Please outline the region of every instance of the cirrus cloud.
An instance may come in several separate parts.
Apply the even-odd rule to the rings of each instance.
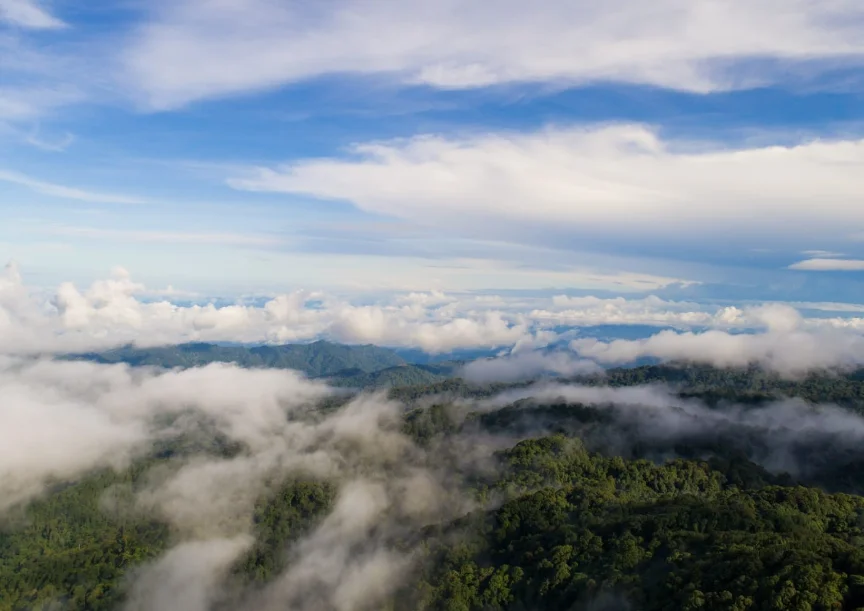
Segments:
[[[0,20],[25,28],[40,29],[54,29],[66,27],[65,23],[52,15],[40,6],[40,2],[33,0],[0,0]]]
[[[857,26],[864,11],[855,0],[815,3],[808,0],[777,2],[659,0],[648,5],[632,0],[615,0],[599,4],[582,0],[545,0],[540,7],[510,0],[481,5],[465,0],[447,0],[419,7],[395,0],[340,0],[316,4],[262,0],[214,3],[201,0],[155,2],[152,18],[138,28],[123,54],[125,78],[146,107],[158,109],[175,108],[196,100],[265,89],[328,74],[388,75],[399,82],[449,89],[462,89],[521,82],[537,82],[564,85],[617,81],[704,92],[742,88],[791,79],[797,66],[804,72],[820,72],[831,67],[860,64],[864,50]],[[751,59],[747,71],[735,71],[736,65]]]

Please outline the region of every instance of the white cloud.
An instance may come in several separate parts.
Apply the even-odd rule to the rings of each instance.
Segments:
[[[135,204],[148,203],[145,199],[118,194],[95,192],[39,180],[20,173],[0,169],[0,182],[5,182],[25,187],[41,194],[53,197],[96,203]]]
[[[591,296],[581,297],[556,296],[552,298],[550,306],[543,309],[536,309],[530,312],[530,318],[550,324],[584,326],[589,325],[622,324],[666,325],[686,328],[694,326],[716,326],[729,327],[746,326],[752,322],[747,319],[744,311],[734,306],[729,306],[720,308],[691,302],[676,302],[664,300],[653,296],[642,299],[626,299],[622,297],[604,299]]]
[[[542,264],[527,266],[517,263],[486,258],[446,258],[439,260],[427,261],[427,269],[420,286],[424,288],[442,287],[466,291],[507,287],[522,289],[546,290],[557,287],[577,287],[589,290],[608,290],[622,292],[642,292],[661,289],[673,285],[690,286],[699,282],[670,276],[622,271],[602,271],[581,266],[553,265],[552,269],[545,268]],[[553,252],[550,257],[557,256]]]
[[[808,271],[864,271],[864,260],[823,258],[817,258],[813,259],[805,260],[790,265],[788,269]]]
[[[653,297],[638,299],[582,297],[504,297],[493,295],[449,295],[441,292],[396,294],[362,305],[328,293],[302,290],[272,296],[259,303],[236,302],[229,305],[175,304],[165,298],[191,295],[176,288],[151,289],[133,279],[120,267],[107,280],[99,280],[84,290],[67,281],[50,294],[33,291],[24,285],[16,265],[10,264],[0,276],[0,354],[25,354],[95,350],[131,343],[146,347],[193,341],[224,341],[279,344],[325,338],[340,342],[419,348],[431,353],[477,348],[513,348],[515,352],[541,348],[560,339],[552,327],[629,324],[699,328],[801,332],[808,336],[843,331],[852,342],[864,328],[864,317],[803,318],[795,309],[781,303],[752,308],[668,301]],[[840,312],[854,313],[861,309],[829,304],[815,304]],[[546,363],[561,372],[574,363]],[[736,335],[729,338],[728,342],[751,342]]]
[[[126,271],[118,268],[111,279],[96,282],[87,290],[81,291],[71,283],[62,284],[50,300],[40,299],[23,285],[16,266],[10,264],[0,282],[0,344],[4,353],[29,353],[86,350],[132,342],[142,345],[171,344],[186,341],[229,341],[283,343],[324,337],[345,342],[419,347],[432,353],[463,348],[508,346],[535,336],[528,320],[487,307],[459,312],[415,303],[386,305],[357,305],[319,293],[301,291],[275,296],[261,306],[236,304],[220,307],[211,304],[179,306],[167,301],[142,301],[138,296],[155,294],[140,283],[133,282]],[[310,307],[309,302],[323,300],[322,306]]]
[[[647,126],[622,124],[596,127],[551,127],[532,133],[503,133],[453,137],[425,136],[356,146],[348,159],[310,159],[277,169],[261,168],[244,178],[231,179],[230,184],[239,189],[299,193],[321,198],[350,201],[365,211],[451,228],[456,222],[490,233],[505,228],[509,235],[521,235],[525,223],[592,236],[599,234],[619,239],[713,239],[720,235],[758,236],[760,241],[829,232],[833,237],[847,237],[849,227],[864,224],[864,207],[857,204],[864,185],[864,174],[854,170],[864,162],[864,141],[814,141],[792,146],[768,146],[757,148],[698,147],[666,139]],[[777,226],[776,218],[784,218],[783,228]]]
[[[29,144],[41,150],[52,152],[63,152],[73,144],[75,140],[75,136],[69,132],[65,132],[61,139],[52,141],[43,138],[36,132],[26,136],[25,141]]]
[[[806,250],[801,253],[809,257],[816,258],[839,258],[844,256],[844,254],[837,252],[822,250]]]
[[[204,611],[221,596],[231,564],[251,545],[255,502],[291,475],[324,480],[339,491],[333,511],[290,551],[291,568],[263,591],[248,594],[259,602],[232,608],[319,610],[324,607],[345,610],[370,607],[400,584],[397,580],[410,566],[410,555],[385,548],[387,539],[407,525],[458,517],[469,505],[454,474],[427,469],[428,457],[400,432],[404,407],[380,394],[356,396],[338,409],[322,412],[313,406],[332,391],[289,371],[244,369],[224,364],[171,372],[78,362],[0,359],[0,391],[6,400],[0,414],[0,512],[34,497],[50,482],[73,481],[97,467],[122,467],[129,459],[149,452],[154,441],[202,432],[202,423],[243,448],[231,458],[201,455],[165,462],[147,472],[136,492],[120,484],[106,493],[103,506],[117,512],[143,512],[172,526],[171,549],[157,560],[133,573],[128,610],[169,609]]]
[[[40,6],[39,0],[0,0],[0,21],[4,21],[21,27],[37,29],[54,29],[66,27],[65,23],[53,16]]]
[[[209,611],[222,592],[221,587],[235,560],[252,545],[253,539],[247,535],[229,539],[217,539],[181,543],[170,550],[156,562],[139,569],[133,573],[134,584],[123,611],[160,611],[173,608],[178,611]]]
[[[628,442],[627,429],[636,434],[629,441],[674,442],[678,440],[697,441],[704,436],[713,441],[721,439],[726,447],[735,447],[738,440],[744,441],[738,448],[747,454],[749,459],[775,472],[790,472],[801,475],[813,474],[834,460],[834,456],[826,456],[826,448],[840,456],[857,451],[864,437],[864,419],[854,412],[831,405],[816,405],[800,399],[781,400],[756,409],[727,403],[709,407],[700,401],[679,398],[671,388],[661,386],[604,387],[542,383],[523,389],[506,392],[479,403],[480,409],[495,410],[521,400],[526,410],[537,404],[566,403],[588,405],[608,412],[613,419],[594,430],[594,444],[601,440],[604,451],[616,452],[615,446],[628,453],[634,449]],[[591,444],[592,432],[585,431],[585,441]],[[757,444],[752,443],[754,435],[763,440]]]
[[[152,441],[168,431],[153,431],[150,420],[156,414],[178,413],[192,406],[213,419],[216,424],[234,439],[258,446],[274,424],[278,424],[284,409],[325,395],[328,391],[323,385],[305,380],[294,373],[279,370],[249,371],[224,365],[158,375],[121,366],[100,366],[84,362],[21,361],[5,358],[0,363],[0,387],[5,400],[0,420],[0,510],[39,493],[43,484],[53,478],[72,478],[97,466],[122,467],[128,459],[148,449]]]
[[[205,0],[159,1],[151,21],[141,26],[124,54],[128,83],[140,91],[150,108],[173,108],[197,99],[274,87],[323,74],[389,74],[403,82],[457,89],[516,82],[545,82],[568,85],[611,80],[706,92],[760,85],[790,78],[796,62],[806,62],[812,72],[823,59],[835,66],[860,63],[864,49],[858,28],[864,9],[856,0],[815,3],[807,0],[749,2],[745,0],[689,2],[660,0],[649,5],[633,0],[614,0],[600,4],[583,0],[546,0],[539,5],[503,0],[480,5],[466,0],[447,0],[419,7],[396,0],[341,0],[315,4],[261,0],[212,3]],[[735,71],[735,63],[753,59],[747,70]]]
[[[718,329],[698,333],[663,331],[646,339],[604,341],[588,338],[573,340],[569,346],[581,356],[608,365],[626,364],[645,357],[659,358],[664,361],[678,361],[713,365],[717,367],[743,367],[757,365],[785,376],[793,377],[817,370],[846,369],[864,365],[864,335],[826,325],[811,329],[797,311],[788,306],[772,305],[754,313],[762,322],[767,331],[753,334],[732,334]]]
[[[428,321],[418,320],[405,310],[376,307],[358,307],[348,306],[338,313],[327,333],[349,343],[376,343],[386,345],[399,345],[418,346],[429,352],[445,352],[460,348],[494,347],[513,344],[531,334],[529,328],[523,324],[514,325],[499,313],[489,312],[470,317],[460,317],[444,321]]]
[[[459,375],[469,381],[482,384],[493,382],[510,382],[535,379],[542,375],[551,373],[567,377],[603,372],[601,368],[593,361],[579,358],[575,355],[565,352],[553,352],[549,353],[520,351],[513,354],[492,359],[483,359],[471,362],[462,369]]]

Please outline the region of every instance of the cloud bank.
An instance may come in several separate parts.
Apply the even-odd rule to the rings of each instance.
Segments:
[[[26,287],[15,264],[0,274],[0,354],[22,355],[99,350],[132,343],[143,347],[202,341],[280,344],[325,339],[346,343],[418,348],[432,354],[464,349],[499,349],[506,359],[473,364],[465,373],[474,380],[521,379],[547,370],[564,376],[591,370],[590,360],[605,365],[624,364],[645,357],[712,364],[723,367],[756,364],[791,376],[816,368],[852,367],[861,363],[864,322],[857,304],[796,304],[803,309],[836,313],[808,319],[788,304],[740,307],[664,300],[651,296],[639,299],[555,296],[533,297],[431,293],[411,293],[376,298],[375,303],[358,304],[347,298],[301,290],[251,302],[180,304],[166,300],[183,292],[152,290],[134,281],[123,269],[83,290],[68,282],[48,296]],[[606,330],[614,335],[615,325],[643,325],[642,334],[653,326],[674,327],[640,340],[599,340],[583,334],[581,327],[612,325]],[[571,339],[570,348],[579,355],[530,353]]]
[[[617,340],[606,342],[588,338],[573,340],[569,346],[581,356],[605,364],[624,364],[647,356],[663,360],[706,364],[724,368],[757,365],[785,376],[794,377],[816,370],[848,369],[864,365],[864,335],[830,328],[805,329],[803,319],[797,311],[788,306],[775,305],[759,310],[766,329],[763,333],[749,334],[712,330],[699,333],[663,331],[644,340]]]
[[[146,301],[148,289],[132,280],[124,270],[118,268],[111,279],[96,282],[83,292],[71,283],[61,284],[51,299],[40,298],[24,285],[16,266],[11,265],[0,279],[0,337],[3,341],[2,352],[15,354],[98,349],[132,342],[147,346],[181,343],[185,341],[228,341],[258,343],[284,343],[310,340],[323,337],[346,343],[374,343],[383,345],[419,347],[429,352],[443,352],[463,348],[508,346],[536,336],[525,318],[488,307],[460,312],[404,301],[380,305],[355,305],[342,299],[302,290],[273,297],[261,305],[177,305],[166,300]]]
[[[302,194],[324,199],[349,201],[364,211],[431,225],[450,226],[457,222],[504,236],[524,236],[526,226],[559,232],[565,226],[570,234],[589,238],[595,234],[639,241],[663,240],[663,244],[714,238],[726,232],[759,247],[784,244],[789,237],[830,237],[835,240],[850,240],[849,228],[864,224],[864,209],[856,203],[864,184],[864,176],[849,169],[864,162],[864,142],[857,140],[816,140],[789,146],[736,147],[692,143],[667,139],[654,128],[636,123],[583,127],[550,127],[530,133],[487,133],[453,136],[423,135],[401,140],[364,143],[354,147],[347,158],[306,159],[283,167],[261,168],[229,181],[237,189]],[[776,218],[784,218],[782,231],[777,227]]]

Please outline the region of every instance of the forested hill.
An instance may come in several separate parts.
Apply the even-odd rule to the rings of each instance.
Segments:
[[[184,542],[194,547],[213,532],[192,528],[193,540],[183,540],[177,524],[147,504],[171,491],[173,501],[194,499],[199,487],[219,474],[217,503],[198,508],[220,526],[254,536],[254,543],[234,559],[221,576],[222,587],[202,581],[215,598],[200,611],[249,611],[266,607],[311,611],[386,609],[390,611],[525,611],[539,609],[578,611],[862,611],[864,603],[864,389],[861,373],[785,381],[761,371],[662,366],[614,370],[571,387],[606,386],[609,401],[521,397],[531,384],[472,387],[438,364],[413,368],[400,363],[365,372],[358,368],[339,378],[352,387],[396,385],[405,370],[443,378],[431,383],[424,377],[390,392],[398,401],[390,419],[381,419],[380,395],[360,395],[355,406],[350,392],[286,415],[286,429],[267,418],[262,432],[275,427],[275,444],[245,444],[232,438],[235,429],[211,418],[219,409],[196,420],[183,399],[181,417],[130,463],[93,469],[55,482],[39,496],[0,515],[0,611],[107,611],[172,609],[128,603],[138,572]],[[388,554],[410,558],[373,605],[331,605],[329,590],[303,567],[330,570],[315,550],[371,571],[386,570]],[[293,361],[271,356],[294,347],[259,349],[198,346],[148,351],[120,350],[92,356],[91,360],[182,367],[204,354],[210,363],[242,355],[244,364]],[[372,522],[348,533],[344,549],[332,530],[370,506],[362,495],[341,514],[336,508],[351,485],[393,491],[393,506],[364,517]],[[319,373],[357,363],[355,350],[386,363],[387,350],[339,347],[319,342],[306,348],[316,361],[291,367]],[[242,478],[252,464],[271,464],[261,452],[289,446],[288,459],[250,489]],[[295,571],[305,576],[302,585],[282,592],[281,606],[262,606],[256,596]],[[298,466],[323,453],[336,471],[313,473]],[[181,488],[164,487],[166,476],[189,471],[189,478],[167,480]],[[804,398],[807,402],[773,402],[788,395]],[[247,520],[231,527],[239,507]],[[457,503],[436,499],[453,492]],[[619,404],[613,398],[622,389],[627,391]],[[305,447],[307,435],[321,435]]]
[[[352,346],[320,341],[307,344],[293,344],[274,346],[224,346],[206,343],[190,343],[172,346],[145,348],[128,346],[106,351],[68,355],[64,358],[86,360],[105,364],[125,363],[135,366],[151,366],[167,368],[188,368],[216,362],[235,363],[243,367],[295,369],[311,377],[333,376],[343,372],[354,373],[371,373],[394,367],[407,365],[406,361],[390,349],[370,345]]]
[[[272,346],[224,346],[206,343],[192,343],[163,347],[141,348],[129,346],[106,351],[67,355],[63,358],[108,364],[125,363],[134,366],[149,366],[163,368],[188,368],[216,362],[235,363],[243,367],[291,369],[300,371],[313,378],[326,378],[336,386],[356,388],[394,388],[402,400],[444,392],[470,396],[525,385],[521,384],[475,385],[456,379],[463,365],[472,356],[465,353],[446,355],[432,359],[415,351],[403,351],[370,345],[348,345],[318,341],[313,343]],[[623,367],[609,370],[601,376],[574,378],[568,381],[615,386],[629,386],[639,384],[666,384],[710,402],[725,400],[755,402],[793,396],[815,401],[825,401],[864,407],[864,369],[840,375],[833,373],[815,373],[802,379],[784,380],[775,374],[758,369],[718,369],[714,367],[670,364]],[[443,357],[460,356],[461,360],[448,360]]]

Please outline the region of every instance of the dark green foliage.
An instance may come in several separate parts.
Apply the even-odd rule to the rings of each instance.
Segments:
[[[20,513],[8,516],[0,534],[0,611],[20,611],[33,609],[84,610],[106,610],[118,608],[124,599],[126,571],[157,557],[171,543],[171,534],[167,525],[143,515],[134,508],[133,492],[148,469],[161,461],[145,461],[123,473],[98,473],[33,503]],[[336,491],[329,483],[288,480],[258,501],[254,517],[256,541],[253,547],[235,568],[234,576],[239,585],[266,582],[284,568],[290,543],[304,534],[329,509]]]
[[[799,397],[810,401],[864,407],[864,370],[845,375],[813,374],[801,380],[784,380],[775,374],[755,368],[747,369],[718,369],[710,367],[661,365],[653,365],[636,368],[611,370],[604,380],[596,382],[616,386],[630,386],[642,384],[664,383],[679,388],[682,393],[698,397],[711,403],[722,401],[734,401],[738,403],[758,403],[783,397]]]
[[[422,579],[402,592],[403,609],[577,609],[606,595],[639,609],[671,611],[681,609],[855,609],[864,602],[864,552],[861,548],[864,499],[799,487],[738,488],[703,462],[677,461],[662,465],[590,455],[574,440],[556,437],[523,442],[505,454],[510,473],[497,486],[526,490],[496,510],[455,527],[463,532],[458,544],[431,541]]]
[[[507,388],[525,387],[528,383],[475,385],[455,378],[466,361],[421,362],[419,355],[409,350],[393,350],[370,345],[354,346],[319,341],[311,343],[274,346],[223,346],[205,343],[149,348],[124,347],[108,351],[70,355],[64,358],[111,364],[115,363],[166,368],[187,368],[217,362],[235,363],[243,367],[295,369],[311,377],[328,377],[338,386],[358,388],[395,387],[398,399],[411,401],[426,396],[444,393],[460,396],[486,396]],[[814,374],[803,380],[791,381],[758,369],[718,369],[706,366],[647,365],[640,367],[613,369],[603,376],[592,376],[574,379],[580,383],[619,386],[659,383],[672,385],[686,395],[697,396],[711,403],[734,400],[740,403],[758,403],[782,397],[799,397],[812,401],[830,402],[864,409],[864,369],[845,375]]]
[[[265,583],[277,575],[285,567],[289,545],[303,535],[315,521],[329,509],[335,496],[335,486],[327,483],[291,480],[284,483],[274,492],[261,499],[256,507],[254,516],[256,541],[253,547],[244,558],[235,568],[235,576],[242,582]]]
[[[434,365],[403,365],[370,372],[360,370],[354,371],[342,371],[332,378],[331,384],[338,387],[368,389],[380,388],[403,387],[425,386],[445,380],[452,372],[452,368],[448,366]]]
[[[788,447],[789,454],[809,469],[791,474],[770,471],[758,463],[773,442],[761,432],[719,429],[671,439],[647,438],[638,426],[617,417],[615,410],[578,405],[520,403],[482,414],[459,405],[452,397],[487,397],[525,384],[473,386],[451,376],[454,364],[411,366],[391,362],[381,353],[318,343],[292,356],[289,347],[254,349],[199,345],[150,351],[119,350],[98,355],[98,360],[183,367],[226,359],[239,349],[241,365],[293,367],[302,352],[311,376],[341,371],[341,383],[348,387],[392,386],[391,395],[408,403],[402,431],[427,451],[432,467],[453,468],[458,462],[444,452],[449,440],[494,435],[511,440],[496,457],[498,468],[453,478],[470,484],[464,495],[489,503],[459,520],[428,525],[393,544],[421,551],[417,569],[387,608],[452,610],[623,609],[652,611],[703,610],[819,610],[864,608],[864,497],[839,492],[864,493],[864,450],[812,436]],[[170,528],[135,510],[132,495],[152,467],[201,453],[227,458],[247,450],[222,438],[205,421],[195,434],[158,443],[151,456],[120,473],[101,472],[61,485],[25,508],[4,516],[0,529],[0,611],[32,609],[105,610],[121,608],[128,570],[154,559],[173,543]],[[840,404],[855,411],[864,407],[863,376],[816,376],[792,383],[762,372],[654,366],[611,371],[606,378],[582,378],[581,383],[619,386],[663,382],[684,395],[700,397],[718,409],[728,400],[759,409],[765,401],[787,396]],[[254,545],[233,568],[231,595],[268,583],[292,562],[291,545],[314,528],[333,505],[337,482],[290,479],[274,483],[254,508]],[[349,398],[347,393],[322,403],[321,410],[334,409]]]
[[[0,532],[0,611],[35,609],[48,602],[56,606],[47,608],[92,610],[114,609],[121,598],[122,580],[127,570],[157,556],[167,546],[169,534],[166,526],[128,510],[129,492],[144,472],[143,465],[119,475],[109,472],[97,474],[35,502],[20,514],[13,514]]]

